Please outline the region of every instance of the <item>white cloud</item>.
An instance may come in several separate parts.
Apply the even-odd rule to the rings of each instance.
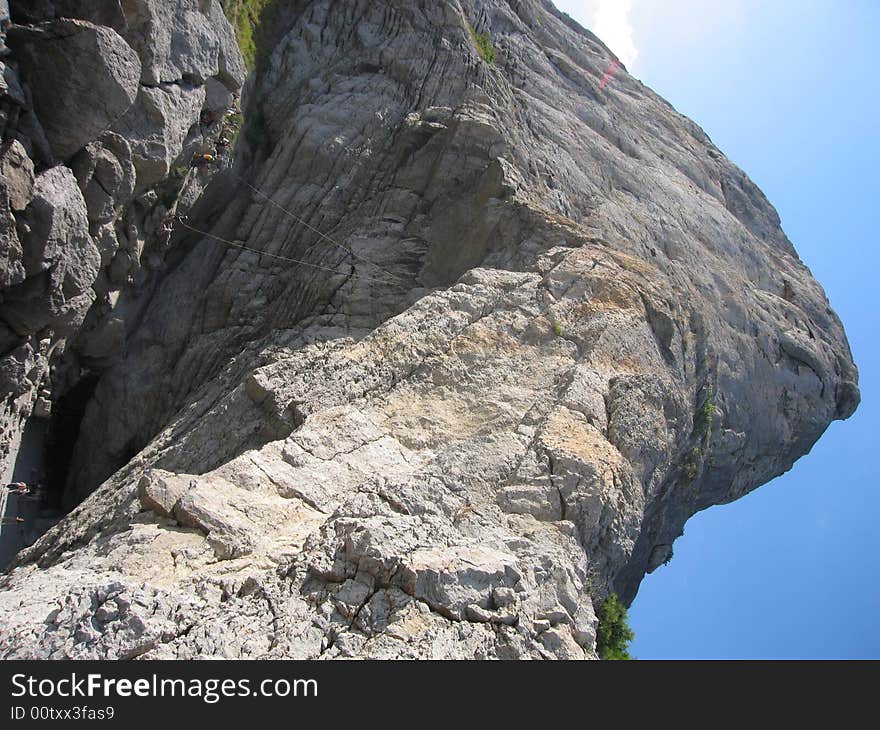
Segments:
[[[590,28],[620,59],[630,70],[638,58],[638,50],[635,44],[633,28],[631,20],[632,0],[599,0],[593,15],[593,21]]]
[[[635,43],[632,21],[633,9],[633,0],[554,0],[556,7],[570,15],[582,25],[595,33],[631,71],[639,53]],[[638,13],[640,17],[644,12],[644,8],[640,8]]]

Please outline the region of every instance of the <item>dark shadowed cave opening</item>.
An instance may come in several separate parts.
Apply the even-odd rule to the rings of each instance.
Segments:
[[[97,374],[85,374],[72,388],[54,403],[51,420],[46,439],[46,486],[44,500],[46,508],[66,512],[73,507],[65,497],[65,490],[69,472],[85,411],[95,392],[99,379]]]

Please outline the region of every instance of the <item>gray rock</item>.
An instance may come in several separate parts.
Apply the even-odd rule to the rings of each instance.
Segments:
[[[126,3],[128,27],[153,87],[137,104],[155,115],[113,127],[132,144],[138,201],[118,221],[100,223],[105,259],[116,251],[99,288],[128,331],[123,355],[109,360],[84,417],[65,498],[78,507],[18,558],[0,593],[0,657],[595,659],[596,611],[611,590],[630,602],[644,574],[667,557],[686,520],[700,509],[734,500],[791,467],[833,420],[848,417],[859,402],[857,375],[842,326],[780,227],[774,208],[700,130],[623,70],[600,89],[611,55],[598,39],[538,0],[407,3],[354,0],[347,14],[327,0],[284,11],[277,25],[285,30],[262,72],[248,83],[247,117],[233,172],[216,176],[191,214],[189,229],[173,263],[137,300],[134,287],[151,252],[150,232],[170,207],[142,183],[162,177],[186,153],[192,116],[210,93],[201,80],[229,81],[209,26],[175,47],[173,39],[206,15],[183,3]],[[29,399],[24,370],[46,362],[45,350],[28,341],[0,372]],[[466,26],[487,33],[498,51],[494,67],[481,60]],[[98,174],[100,156],[91,148],[79,182]],[[89,320],[101,356],[106,331]],[[165,21],[154,37],[145,32],[150,18]],[[105,159],[101,175],[114,182],[117,169]],[[188,103],[190,86],[206,96]]]
[[[13,0],[12,5],[16,21],[20,23],[37,23],[58,18],[67,18],[85,20],[95,24],[110,27],[119,32],[124,31],[126,26],[125,17],[120,0],[101,0],[97,3],[93,0]]]
[[[7,291],[0,307],[0,315],[9,326],[21,335],[34,334],[50,324],[67,331],[84,317],[93,297],[91,286],[100,267],[100,255],[90,236],[86,207],[75,178],[69,168],[58,166],[36,176],[32,201],[28,207],[26,219],[30,222],[28,235],[22,238],[22,261],[28,278],[13,291]]]
[[[53,154],[48,140],[42,126],[29,103],[27,107],[19,109],[14,125],[14,130],[8,135],[21,143],[33,161],[43,167],[51,166],[54,162]]]
[[[7,470],[14,458],[24,424],[31,413],[49,414],[52,399],[61,398],[90,369],[93,374],[124,352],[128,327],[148,301],[142,295],[165,266],[165,256],[173,245],[167,222],[174,213],[183,213],[194,203],[217,168],[184,176],[177,165],[187,165],[193,149],[211,149],[222,125],[199,126],[199,108],[188,108],[179,115],[173,103],[160,105],[157,113],[130,129],[131,138],[102,129],[120,114],[94,95],[106,94],[124,106],[131,106],[131,90],[139,88],[140,65],[124,42],[137,45],[152,60],[151,35],[142,27],[130,29],[124,13],[136,14],[140,3],[90,2],[59,0],[52,2],[16,2],[12,8],[19,22],[33,23],[33,27],[15,29],[23,42],[0,62],[0,128],[6,141],[0,208],[0,298],[6,317],[0,328],[0,370],[3,374],[0,415],[0,469]],[[194,76],[174,81],[183,91],[165,88],[161,93],[170,97],[189,96],[198,104],[210,88],[216,104],[234,99],[239,89],[224,68],[241,61],[226,20],[202,1],[191,16],[183,12],[196,6],[189,0],[176,0],[161,7],[177,20],[186,16],[195,25],[179,24],[174,28],[174,43],[194,46],[191,56],[217,56],[217,73],[202,89]],[[38,200],[30,204],[33,167],[42,172],[57,163],[42,123],[60,125],[64,144],[82,147],[67,162],[78,182],[87,214],[87,228],[83,228],[78,195],[64,193],[69,202]],[[58,215],[68,219],[70,251],[62,251],[48,242]],[[57,101],[70,91],[90,108],[84,113],[64,111]],[[137,191],[133,144],[142,153],[146,171]],[[36,74],[37,83],[19,79],[18,68],[27,66]],[[93,246],[99,250],[101,267],[96,273],[91,261]],[[65,64],[77,66],[69,73],[59,73],[57,54]],[[114,87],[114,75],[125,77],[122,89]],[[40,43],[48,43],[49,54],[40,52]],[[74,261],[86,250],[89,261]],[[221,26],[204,31],[204,22]],[[84,129],[103,115],[107,120]],[[83,37],[67,36],[72,27]],[[94,246],[86,244],[85,233],[91,236]]]
[[[10,8],[14,14],[15,20],[19,23],[35,23],[54,18],[55,17],[54,0],[10,0],[4,0],[8,12]]]
[[[20,143],[16,140],[12,140],[3,144],[0,148],[0,173],[3,177],[9,199],[9,205],[13,211],[22,211],[32,201],[34,185],[34,168],[33,163]]]
[[[132,150],[132,158],[137,174],[137,192],[143,192],[167,177],[176,167],[182,165],[188,168],[193,153],[203,142],[198,129],[200,115],[205,102],[205,87],[182,84],[170,84],[158,87],[142,87],[134,105],[114,126],[114,130],[128,141]]]
[[[0,61],[0,95],[5,103],[10,103],[21,107],[27,105],[27,99],[19,81],[17,72],[13,67]]]
[[[108,130],[99,139],[89,144],[71,160],[71,166],[86,201],[90,223],[105,224],[118,218],[121,211],[128,207],[134,197],[136,174],[130,143],[126,138]]]
[[[227,86],[214,78],[210,78],[205,83],[206,98],[205,99],[205,109],[218,113],[224,113],[233,105],[233,95]]]
[[[102,320],[99,325],[92,329],[84,330],[79,333],[79,352],[86,358],[97,360],[113,357],[124,348],[126,330],[125,321],[122,317],[112,315]]]
[[[180,497],[174,508],[174,516],[181,525],[198,528],[204,532],[218,559],[225,560],[241,557],[253,552],[255,540],[252,536],[251,523],[240,515],[234,506],[210,489],[201,489],[197,486]]]
[[[16,223],[10,203],[13,196],[8,191],[8,183],[6,177],[0,177],[0,288],[6,288],[23,281],[25,277],[25,272],[22,260],[23,253],[16,229]]]
[[[195,483],[192,479],[171,474],[157,470],[151,470],[150,473],[144,475],[138,483],[138,496],[143,508],[154,511],[161,516],[168,517],[172,516],[176,505],[182,496],[194,487]]]
[[[65,161],[106,129],[132,105],[137,94],[141,63],[136,54],[114,30],[83,21],[65,19],[25,27],[17,26],[9,32],[9,42],[33,91],[35,108],[56,158]]]
[[[200,85],[213,77],[219,77],[231,89],[239,88],[244,81],[245,69],[233,35],[217,0],[177,0],[170,2],[159,0],[137,0],[125,4],[124,8],[128,27],[126,36],[143,61],[141,80],[147,87],[184,81]]]

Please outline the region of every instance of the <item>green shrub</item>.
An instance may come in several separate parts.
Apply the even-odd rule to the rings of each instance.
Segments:
[[[707,393],[706,398],[698,414],[695,425],[698,433],[702,436],[710,434],[711,430],[712,417],[715,413],[714,392],[714,386],[710,383],[707,387]]]
[[[264,60],[270,49],[271,41],[270,34],[275,32],[276,0],[221,0],[221,4],[229,21],[235,32],[239,47],[248,69],[252,70]]]
[[[708,455],[709,443],[712,436],[712,420],[716,410],[714,388],[710,382],[706,389],[706,396],[702,405],[694,416],[693,423],[693,435],[698,441],[698,445],[693,447],[680,464],[681,473],[685,483],[690,483],[695,479]],[[710,460],[710,466],[714,464],[714,455]]]
[[[685,457],[680,466],[682,476],[686,484],[690,484],[697,476],[702,459],[698,448],[694,447],[689,454]]]
[[[628,621],[626,608],[621,604],[616,594],[611,594],[605,599],[600,610],[597,634],[597,652],[601,660],[627,660],[631,658],[628,652],[628,645],[634,638],[634,634],[628,625]]]
[[[494,66],[496,58],[496,53],[488,34],[477,33],[469,24],[468,29],[474,45],[482,59],[491,66]]]

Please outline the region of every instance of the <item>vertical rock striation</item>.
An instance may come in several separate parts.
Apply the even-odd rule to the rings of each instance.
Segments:
[[[20,558],[0,590],[0,653],[8,657],[277,657],[594,658],[595,606],[613,589],[630,602],[644,574],[668,559],[686,520],[697,511],[738,498],[790,468],[834,420],[849,417],[859,402],[857,375],[842,326],[780,227],[778,215],[753,183],[721,154],[700,129],[624,71],[597,38],[539,0],[301,1],[274,5],[275,44],[263,50],[246,96],[246,120],[233,169],[211,182],[125,337],[124,353],[104,368],[85,415],[68,482],[68,499],[85,501]],[[159,104],[152,96],[190,53],[151,62],[135,42],[143,65],[138,102],[145,109],[195,109],[185,77]],[[115,143],[130,145],[135,176],[161,174],[168,158],[139,142],[139,112],[115,125]],[[476,47],[473,33],[487,36],[495,57]]]

